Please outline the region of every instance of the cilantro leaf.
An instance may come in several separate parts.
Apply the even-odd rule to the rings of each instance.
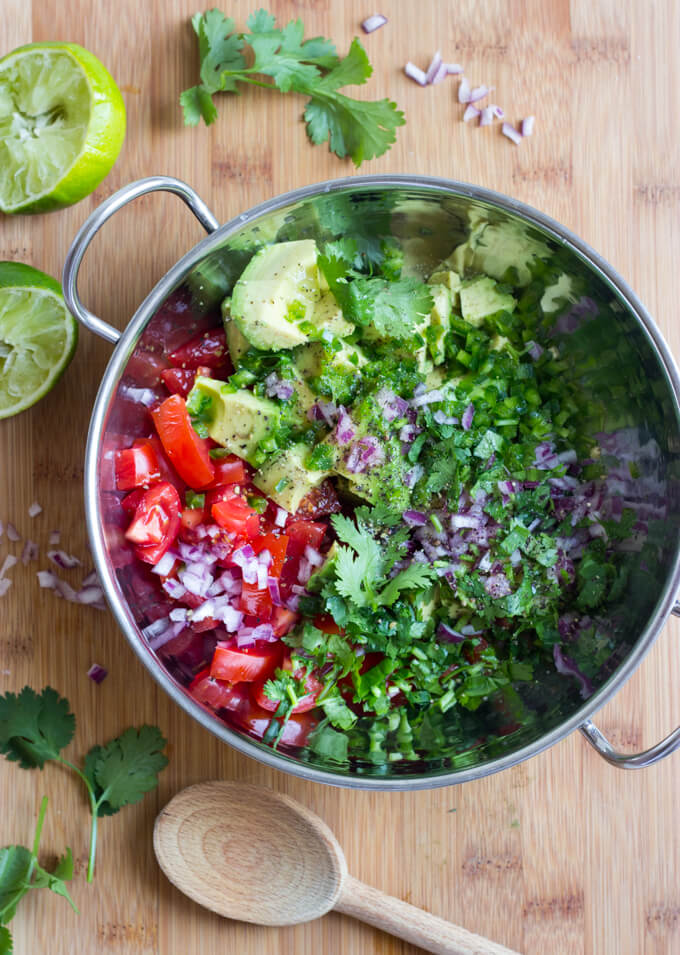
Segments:
[[[350,156],[357,167],[363,161],[383,154],[395,142],[395,129],[405,122],[403,114],[387,99],[375,102],[357,101],[339,92],[340,88],[350,84],[363,84],[373,71],[359,39],[355,37],[346,56],[341,59],[331,41],[323,37],[304,38],[304,26],[300,19],[290,21],[286,26],[278,29],[274,15],[260,8],[246,20],[251,33],[236,33],[233,19],[214,9],[193,17],[192,26],[198,38],[201,84],[184,91],[180,97],[186,125],[197,125],[202,117],[208,126],[217,116],[211,96],[217,92],[238,92],[239,84],[246,83],[277,89],[282,93],[296,92],[309,97],[304,113],[308,136],[315,145],[328,141],[331,151],[340,157]],[[255,55],[252,65],[248,66],[242,51],[247,42]],[[273,84],[257,77],[271,77]]]
[[[375,593],[375,587],[380,577],[381,565],[381,559],[379,547],[373,539],[369,537],[367,546],[361,546],[355,555],[350,548],[342,546],[338,547],[336,561],[334,569],[335,579],[334,583],[338,593],[348,598],[358,607],[365,607],[373,600]]]
[[[169,763],[162,751],[167,742],[157,727],[145,725],[137,730],[132,727],[103,747],[99,747],[93,772],[97,805],[105,803],[115,812],[127,804],[133,804],[141,800],[144,794],[155,788],[158,782],[158,773]]]
[[[42,768],[46,761],[56,759],[62,749],[70,743],[75,731],[75,717],[69,710],[68,701],[62,697],[51,687],[45,687],[40,695],[26,685],[17,696],[10,692],[0,697],[0,752],[12,761],[18,761],[23,769]]]
[[[433,306],[432,294],[428,286],[414,278],[405,278],[394,281],[377,278],[359,277],[349,284],[346,318],[351,321],[364,326],[373,324],[380,335],[400,339],[411,338],[416,332],[418,326],[430,312]]]
[[[0,925],[0,955],[10,955],[14,951],[13,946],[13,942],[11,934],[6,926]]]
[[[385,606],[389,606],[394,603],[401,592],[405,590],[423,589],[429,586],[436,577],[434,569],[426,564],[413,563],[393,577],[381,592],[378,598],[378,604]]]
[[[353,712],[347,705],[337,687],[334,687],[333,691],[319,701],[319,705],[323,708],[324,712],[330,723],[344,730],[352,728],[356,722],[357,718]]]
[[[318,755],[336,762],[343,763],[347,761],[348,747],[348,736],[343,732],[338,732],[327,725],[321,724],[310,736],[308,742],[310,749]]]
[[[30,850],[24,846],[12,845],[0,849],[0,922],[8,922],[14,917],[18,903],[28,889],[28,881],[32,858]]]

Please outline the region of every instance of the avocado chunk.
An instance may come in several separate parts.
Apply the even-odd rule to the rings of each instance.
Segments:
[[[265,398],[258,397],[246,390],[236,389],[224,382],[199,376],[196,380],[193,388],[188,397],[187,406],[192,418],[197,417],[206,427],[208,435],[216,442],[251,463],[260,442],[278,429],[280,419],[279,408],[275,403]]]
[[[512,295],[499,291],[496,282],[488,276],[482,276],[463,282],[460,292],[460,301],[463,318],[474,326],[480,326],[486,317],[494,314],[502,310],[512,312],[516,306],[516,301]]]
[[[425,331],[429,352],[435,364],[441,364],[446,359],[445,346],[445,338],[450,326],[452,307],[451,291],[444,285],[433,285],[431,289],[434,304],[430,316],[429,328]]]
[[[312,574],[306,586],[309,593],[319,593],[322,589],[325,583],[331,579],[335,568],[338,552],[338,545],[335,540],[326,555],[324,563],[317,569]]]
[[[512,284],[527,286],[532,279],[532,269],[537,260],[548,260],[552,254],[549,247],[531,227],[519,221],[506,221],[492,224],[480,214],[471,215],[470,232],[467,240],[456,248],[442,266],[451,268],[462,274],[481,272],[500,280],[506,280],[506,273],[511,269],[515,276]]]
[[[241,358],[250,348],[251,346],[247,339],[243,336],[239,328],[232,318],[231,311],[231,298],[225,298],[222,303],[221,308],[222,318],[230,357],[233,365],[237,368]]]
[[[442,268],[437,270],[429,278],[427,283],[433,286],[442,285],[450,290],[452,306],[458,306],[459,294],[462,282],[459,274],[451,269]]]
[[[344,338],[350,335],[355,329],[355,325],[345,319],[341,309],[332,293],[327,291],[321,297],[314,307],[310,317],[312,324],[321,332],[324,337],[331,337]]]
[[[235,285],[232,293],[231,314],[240,331],[251,344],[262,350],[276,350],[293,348],[308,341],[309,337],[300,327],[299,323],[309,321],[322,294],[317,259],[317,246],[313,240],[305,240],[279,243],[263,248],[253,257]]]
[[[304,466],[311,450],[305,443],[299,443],[289,447],[270,461],[265,463],[254,475],[253,482],[260,490],[282,507],[292,513],[296,512],[305,496],[329,476],[330,472],[325,470],[309,470]]]

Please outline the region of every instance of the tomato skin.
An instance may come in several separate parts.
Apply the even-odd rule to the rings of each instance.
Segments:
[[[168,390],[173,394],[179,394],[185,399],[193,387],[197,375],[210,375],[211,369],[206,366],[195,369],[193,368],[178,368],[172,367],[164,369],[161,373],[162,380]]]
[[[125,373],[132,380],[136,386],[153,388],[159,385],[163,372],[168,366],[168,360],[160,353],[137,347],[127,362]]]
[[[184,508],[181,513],[181,526],[183,530],[193,531],[205,521],[205,511],[201,508]]]
[[[306,745],[309,735],[318,724],[318,720],[308,713],[303,713],[290,716],[284,727],[279,743],[288,746],[301,747]],[[258,706],[251,701],[250,705],[237,712],[234,717],[235,722],[254,736],[259,739],[263,738],[272,720],[272,713]]]
[[[188,687],[189,693],[199,702],[215,710],[225,708],[234,711],[238,711],[249,703],[248,696],[248,688],[238,684],[234,685],[213,678],[210,674],[210,668],[206,666],[194,679]]]
[[[283,568],[287,550],[289,537],[285,534],[277,535],[269,533],[260,535],[252,543],[253,550],[258,555],[266,550],[270,553],[272,560],[268,568],[268,576],[279,577]]]
[[[273,606],[271,598],[268,589],[263,590],[259,590],[256,583],[250,584],[243,581],[239,602],[239,608],[244,614],[255,617],[258,623],[269,622],[272,614]]]
[[[115,462],[116,486],[118,490],[128,490],[149,485],[160,479],[160,472],[155,453],[151,445],[147,444],[140,446],[136,446],[116,451]]]
[[[195,336],[170,354],[169,359],[176,367],[184,369],[197,369],[201,366],[207,366],[210,370],[221,369],[228,374],[233,371],[229,357],[224,328],[215,328]]]
[[[340,512],[342,507],[334,486],[330,480],[324,480],[320,485],[312,489],[302,500],[295,514],[296,517],[309,520],[316,520],[321,517]]]
[[[298,583],[298,573],[300,560],[304,554],[305,547],[309,545],[316,550],[318,550],[326,533],[326,525],[304,520],[294,520],[286,522],[285,533],[288,537],[288,544],[286,558],[280,577],[281,586],[285,595],[290,595],[290,586]]]
[[[306,676],[304,684],[305,694],[292,709],[293,714],[306,712],[314,708],[317,700],[323,688],[323,683],[316,678],[312,672]],[[264,692],[264,687],[267,682],[266,678],[253,683],[251,694],[253,701],[262,709],[275,712],[279,705],[277,701],[269,699]],[[281,669],[292,671],[292,664],[290,654],[287,654],[283,661]],[[301,678],[304,671],[298,668],[293,675],[297,678]]]
[[[215,459],[212,461],[215,474],[213,480],[208,484],[200,488],[200,490],[208,490],[228,485],[244,484],[247,478],[247,474],[244,462],[235,455],[230,455],[224,458]]]
[[[337,634],[344,635],[344,631],[329,614],[318,614],[313,621],[313,625],[318,629],[327,634]]]
[[[179,531],[181,504],[177,490],[169,482],[162,482],[153,486],[142,495],[137,504],[133,518],[124,536],[135,545],[135,553],[143,561],[154,564],[164,555],[174,542]]]
[[[179,395],[173,395],[151,412],[156,428],[164,449],[177,473],[190,486],[196,488],[209,483],[213,480],[215,471],[209,456],[207,442],[199,437],[192,426],[184,399]]]
[[[211,505],[211,514],[216,523],[228,531],[250,540],[258,535],[260,528],[260,515],[252,508],[237,494],[228,499],[219,501]]]
[[[266,679],[274,672],[281,658],[282,651],[280,645],[271,644],[261,648],[249,648],[241,650],[220,646],[216,647],[210,669],[210,675],[214,678],[236,683],[242,682],[249,683],[259,679]]]
[[[143,497],[145,492],[143,488],[137,488],[125,496],[121,501],[121,506],[127,514],[133,515],[139,503]]]
[[[300,614],[283,607],[274,607],[272,613],[272,617],[270,621],[274,629],[274,636],[279,639],[290,631],[300,618]]]

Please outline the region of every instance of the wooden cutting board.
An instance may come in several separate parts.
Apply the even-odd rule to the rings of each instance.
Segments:
[[[622,773],[604,764],[577,733],[533,760],[480,782],[429,792],[386,794],[335,790],[278,774],[220,744],[172,704],[138,662],[109,614],[65,604],[37,587],[34,566],[12,571],[14,585],[0,605],[0,692],[51,683],[69,698],[79,721],[73,757],[135,723],[157,722],[169,739],[170,761],[157,794],[101,823],[97,874],[91,887],[84,880],[88,811],[77,782],[56,766],[28,773],[0,760],[0,844],[30,841],[41,795],[51,797],[43,843],[47,854],[72,845],[78,869],[72,892],[82,914],[45,892],[31,894],[12,923],[18,953],[161,953],[165,955],[299,955],[303,953],[409,955],[416,950],[335,914],[303,927],[273,930],[231,923],[201,910],[169,885],[154,862],[151,839],[153,817],[174,792],[190,783],[219,777],[262,783],[289,793],[321,815],[336,832],[355,876],[530,955],[680,953],[680,838],[676,805],[680,782],[680,754],[646,771]],[[365,173],[418,173],[463,179],[508,193],[552,215],[596,247],[636,288],[679,356],[678,288],[680,181],[678,116],[680,8],[673,0],[417,0],[382,0],[390,25],[364,39],[376,72],[361,95],[396,99],[409,118],[390,153],[361,167]],[[353,166],[308,143],[300,118],[301,100],[256,90],[221,100],[216,125],[185,130],[177,101],[180,90],[197,82],[197,51],[188,18],[196,9],[192,0],[118,0],[108,5],[86,0],[2,0],[0,54],[29,41],[72,40],[87,46],[106,63],[123,91],[128,111],[128,136],[116,168],[93,196],[67,211],[33,218],[0,219],[0,259],[20,259],[59,276],[68,244],[91,209],[122,184],[153,173],[173,174],[193,184],[222,221],[284,190],[353,173]],[[66,550],[86,554],[81,468],[90,409],[111,349],[85,331],[72,366],[47,400],[18,418],[0,423],[0,515],[45,547],[50,529],[59,527]],[[80,287],[92,311],[121,326],[168,267],[201,237],[200,227],[175,198],[161,195],[141,200],[108,224],[85,261]],[[680,721],[678,623],[670,623],[634,677],[598,716],[598,723],[618,746],[632,751],[653,744]],[[424,68],[438,47],[446,60],[461,62],[473,84],[488,82],[513,122],[532,112],[537,116],[535,135],[517,147],[492,130],[463,125],[453,79],[424,90],[406,78],[401,68],[409,58]],[[328,34],[343,52],[373,7],[357,1],[274,0],[279,18],[303,17],[309,35]],[[257,3],[234,0],[226,10],[241,24]],[[111,675],[98,687],[85,675],[93,661],[107,666]],[[30,521],[26,510],[37,498],[44,514]],[[21,549],[0,539],[0,557]]]

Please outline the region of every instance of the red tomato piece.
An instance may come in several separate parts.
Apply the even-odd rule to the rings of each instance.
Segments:
[[[206,366],[202,366],[197,369],[191,368],[177,368],[173,367],[167,368],[161,372],[161,378],[166,387],[171,393],[181,395],[185,399],[193,387],[196,375],[201,375],[210,376],[212,370]]]
[[[215,472],[209,455],[207,442],[199,437],[193,429],[184,399],[178,395],[173,395],[151,412],[159,437],[172,464],[179,475],[190,486],[196,488],[209,483],[214,477]]]
[[[205,518],[205,511],[201,508],[184,508],[181,513],[181,523],[182,529],[192,531],[202,524]]]
[[[302,500],[294,516],[302,519],[315,520],[324,516],[340,512],[342,507],[333,483],[329,480],[324,480],[320,485],[312,489]]]
[[[272,561],[268,568],[268,576],[279,577],[283,568],[288,545],[288,536],[284,534],[280,535],[269,533],[260,535],[252,543],[253,550],[258,555],[266,550],[271,554]]]
[[[210,668],[208,666],[197,675],[187,689],[197,701],[216,710],[224,708],[234,711],[238,711],[249,703],[247,686],[239,685],[233,685],[214,678],[210,674]]]
[[[138,488],[125,496],[121,501],[121,506],[126,513],[130,514],[134,514],[135,511],[145,492],[143,488]]]
[[[148,387],[152,388],[159,385],[163,372],[168,366],[168,360],[160,353],[147,350],[142,347],[137,347],[127,362],[125,373],[134,383],[138,387]]]
[[[274,636],[280,638],[290,631],[300,618],[300,614],[292,611],[284,607],[274,607],[270,621],[274,629]]]
[[[318,724],[318,720],[308,713],[291,715],[285,725],[279,743],[288,746],[301,747],[306,745],[309,735]],[[242,709],[234,715],[235,722],[254,736],[259,739],[263,737],[272,721],[272,713],[251,702],[249,706]]]
[[[235,495],[226,500],[219,501],[211,505],[211,514],[216,523],[228,531],[247,539],[252,539],[258,535],[260,527],[260,516],[257,511],[250,507],[242,497]]]
[[[148,443],[146,445],[117,450],[115,457],[116,486],[118,490],[128,490],[149,485],[160,479],[160,471],[154,450]]]
[[[140,559],[151,564],[156,564],[174,542],[179,531],[181,505],[178,493],[174,486],[165,481],[155,485],[143,494],[138,503],[132,520],[124,536],[135,545],[135,552]]]
[[[213,459],[213,465],[215,473],[214,479],[207,485],[199,489],[207,490],[228,485],[242,484],[246,481],[247,475],[245,465],[243,461],[235,455],[230,455],[224,458]]]
[[[257,618],[257,623],[261,623],[268,622],[271,618],[273,607],[272,601],[268,589],[263,590],[259,590],[256,583],[251,584],[244,582],[242,586],[241,594],[239,600],[239,609],[245,614]]]
[[[216,328],[195,336],[170,354],[170,360],[177,367],[185,369],[197,369],[201,366],[207,366],[210,370],[228,367],[232,371],[224,328]]]
[[[304,554],[305,547],[309,545],[318,551],[326,532],[326,524],[300,520],[294,520],[287,523],[284,531],[289,538],[285,563],[280,576],[281,585],[286,593],[290,593],[290,587],[298,582],[298,573],[300,560]]]
[[[132,446],[136,448],[145,447],[149,447],[155,455],[162,480],[171,483],[176,487],[178,491],[182,491],[186,485],[180,478],[172,466],[157,435],[154,434],[148,437],[136,440]]]
[[[323,683],[311,672],[304,681],[305,694],[292,709],[293,714],[306,712],[313,709],[323,688]],[[253,684],[252,691],[252,700],[263,709],[275,712],[278,707],[279,703],[269,698],[264,692],[264,686],[268,680],[262,679]],[[282,664],[282,669],[292,671],[292,662],[289,654],[287,654]],[[293,675],[299,679],[303,676],[303,670],[298,669]]]
[[[271,644],[261,648],[248,648],[240,650],[218,645],[215,650],[209,674],[214,678],[236,683],[243,682],[249,683],[259,679],[265,679],[275,670],[281,658],[281,647],[276,644]]]
[[[313,625],[318,629],[328,634],[344,634],[344,631],[329,614],[318,614],[313,620]]]

